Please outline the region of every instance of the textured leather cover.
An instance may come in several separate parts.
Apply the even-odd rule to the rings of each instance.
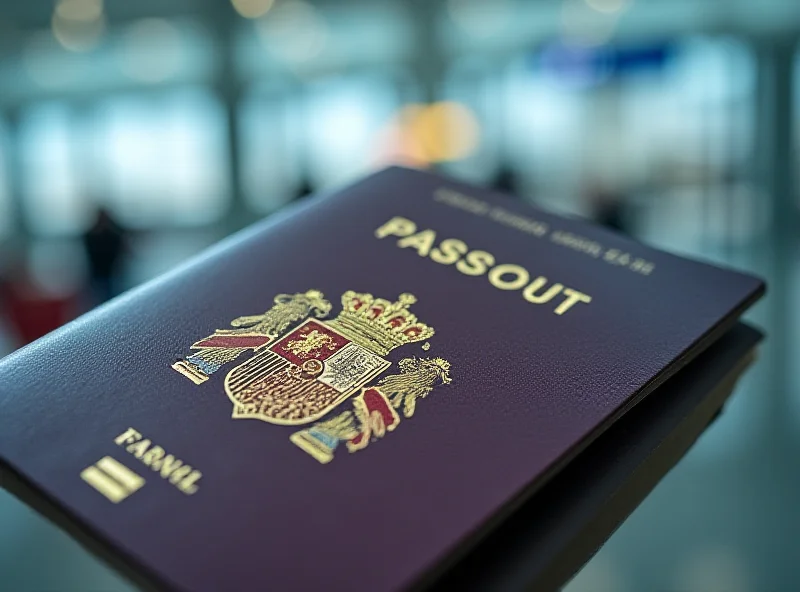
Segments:
[[[393,168],[236,235],[172,273],[132,291],[4,359],[0,364],[0,455],[6,467],[59,506],[158,586],[191,591],[234,589],[400,589],[418,582],[523,496],[533,492],[632,405],[709,344],[764,290],[760,279],[666,254],[586,223],[547,214],[501,196],[421,172]],[[172,367],[187,362],[190,346],[245,317],[271,308],[275,295],[321,290],[334,307],[327,318],[320,309],[316,335],[296,333],[294,341],[341,349],[334,324],[319,325],[341,313],[339,297],[350,289],[394,301],[403,293],[414,293],[413,314],[436,331],[432,337],[359,362],[377,368],[381,376],[402,376],[410,367],[398,363],[411,357],[448,360],[450,383],[416,391],[416,411],[409,419],[405,395],[394,412],[379,406],[378,377],[325,417],[337,416],[360,402],[369,412],[364,423],[349,417],[362,434],[335,448],[335,458],[325,465],[301,447],[296,435],[313,425],[276,425],[270,419],[231,418],[250,394],[226,395],[225,373],[252,355],[248,350],[200,385]],[[449,250],[439,242],[448,237],[490,254],[506,273],[489,281],[490,271],[475,276],[477,265],[439,264],[425,246],[433,229],[442,261]],[[131,428],[156,447],[203,474],[180,473],[184,481],[164,478],[139,458],[145,450],[115,443]],[[534,283],[541,276],[563,288],[558,297],[537,305],[525,300],[521,267]],[[89,484],[91,467],[114,476],[134,493],[114,503]],[[568,288],[592,298],[557,314]],[[397,216],[414,223],[416,233],[407,226],[385,226]],[[139,490],[120,466],[144,479]],[[303,350],[285,339],[280,346],[304,356]],[[335,445],[328,432],[321,436],[315,441]],[[388,370],[376,365],[381,358],[392,362]]]
[[[763,337],[758,331],[740,323],[672,378],[613,425],[543,488],[529,499],[505,522],[483,540],[452,569],[436,582],[435,590],[475,589],[499,591],[535,590],[541,592],[560,589],[588,560],[719,415],[740,376],[755,359],[755,347]]]

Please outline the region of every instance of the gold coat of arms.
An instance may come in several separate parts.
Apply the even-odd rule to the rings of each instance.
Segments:
[[[343,442],[352,453],[396,428],[400,420],[399,409],[406,418],[414,414],[417,399],[424,397],[437,386],[450,383],[450,364],[442,358],[410,357],[398,362],[400,373],[379,378],[392,364],[385,356],[398,347],[422,341],[424,351],[430,347],[428,340],[436,331],[419,320],[408,308],[417,301],[412,294],[401,294],[395,302],[348,290],[341,296],[342,310],[336,319],[325,320],[333,308],[320,291],[310,290],[304,293],[277,295],[271,308],[261,315],[239,317],[231,322],[231,329],[222,329],[192,344],[191,354],[173,363],[172,368],[196,384],[201,385],[224,366],[242,357],[244,361],[231,369],[224,378],[224,389],[233,404],[232,416],[236,419],[251,418],[274,424],[293,426],[314,424],[291,435],[291,441],[323,463],[330,461],[336,448]],[[339,406],[352,398],[352,408],[342,411]]]

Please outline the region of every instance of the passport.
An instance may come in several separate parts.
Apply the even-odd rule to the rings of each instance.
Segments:
[[[742,374],[757,357],[757,346],[764,336],[759,331],[740,322],[658,389],[658,396],[649,396],[607,430],[542,489],[528,499],[504,522],[482,540],[462,559],[439,578],[431,588],[437,590],[475,589],[497,591],[535,590],[539,591],[560,590],[600,548],[616,529],[687,452],[711,424],[724,414],[724,406]],[[653,539],[662,538],[658,532],[653,532]],[[689,515],[703,510],[700,506]]]
[[[419,171],[391,167],[345,189],[318,197],[233,236],[170,273],[129,292],[0,361],[0,452],[4,482],[34,493],[30,501],[59,512],[100,547],[113,550],[113,562],[144,587],[175,590],[367,588],[387,591],[423,585],[442,567],[462,555],[523,500],[534,494],[630,409],[721,336],[764,291],[764,282],[748,275],[667,254],[581,220],[558,217],[501,195]]]

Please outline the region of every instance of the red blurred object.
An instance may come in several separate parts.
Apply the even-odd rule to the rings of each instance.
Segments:
[[[32,286],[23,283],[9,286],[3,293],[3,311],[21,346],[31,342],[59,327],[75,317],[78,309],[78,300],[77,295],[62,297],[53,297],[42,294]]]

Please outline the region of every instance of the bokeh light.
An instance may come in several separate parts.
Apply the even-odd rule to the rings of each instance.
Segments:
[[[238,14],[245,18],[254,19],[262,17],[271,9],[274,4],[274,0],[231,0],[232,5]]]
[[[608,13],[618,13],[628,8],[630,4],[630,0],[585,0],[586,4],[591,8],[599,12]]]
[[[436,163],[461,160],[472,154],[480,143],[480,126],[474,113],[466,106],[457,102],[446,101],[429,104],[409,104],[402,107],[394,117],[380,137],[382,145],[380,163],[392,162],[412,166],[423,167]]]
[[[291,0],[284,3],[280,3],[257,22],[257,29],[262,41],[275,57],[291,64],[306,62],[320,55],[327,43],[329,35],[328,25],[323,16],[310,4],[302,0]]]
[[[419,112],[412,122],[414,136],[418,138],[431,162],[438,162],[459,160],[468,156],[475,150],[479,141],[479,126],[476,118],[472,111],[464,105],[456,102],[439,102],[431,105]]]
[[[103,15],[103,4],[102,0],[61,0],[56,4],[55,13],[59,18],[75,21],[89,22],[98,20]]]
[[[102,0],[59,0],[54,9],[51,22],[52,33],[61,46],[70,51],[77,52],[84,52],[93,49],[101,38],[105,30],[105,19]]]
[[[610,41],[614,36],[617,25],[617,14],[612,12],[600,11],[591,8],[582,0],[565,0],[562,9],[562,34],[564,39],[568,44],[585,47],[593,47],[602,45]]]

